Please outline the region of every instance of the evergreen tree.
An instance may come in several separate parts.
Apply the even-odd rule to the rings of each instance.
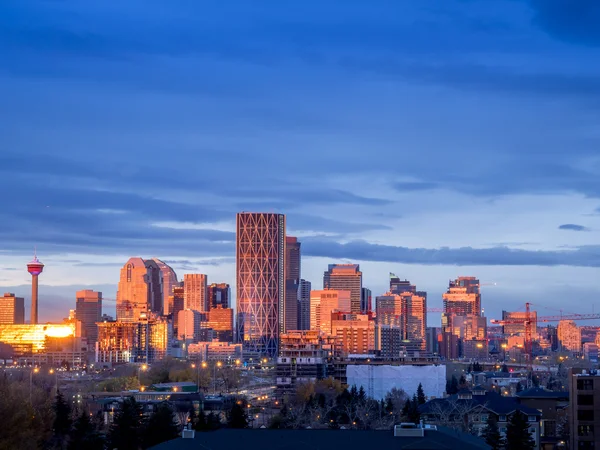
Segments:
[[[426,403],[426,397],[421,383],[420,382],[417,389],[417,393],[416,393],[418,405],[422,405]]]
[[[502,365],[501,372],[506,373],[510,372],[509,371],[508,367],[505,363]]]
[[[411,410],[411,403],[410,399],[407,399],[402,409],[402,419],[405,420],[409,420],[409,418]]]
[[[62,393],[59,390],[56,395],[54,404],[53,405],[54,417],[53,426],[52,447],[58,449],[62,449],[66,448],[69,433],[72,425],[71,414],[71,406],[66,402]]]
[[[102,435],[98,430],[94,422],[87,411],[84,410],[75,420],[70,435],[68,450],[78,450],[82,449],[89,450],[104,450],[104,440]]]
[[[360,403],[364,403],[365,402],[367,398],[366,393],[362,385],[361,386],[358,392],[358,400]]]
[[[201,410],[198,415],[197,419],[194,425],[194,430],[197,431],[207,431],[208,429],[207,419],[205,414],[203,410]]]
[[[535,449],[535,442],[529,431],[529,425],[527,421],[527,416],[517,410],[510,418],[510,420],[507,426],[506,441],[507,447],[511,450],[531,450]]]
[[[504,444],[504,440],[500,433],[495,415],[490,413],[488,417],[487,424],[486,428],[484,430],[483,437],[488,445],[494,450],[499,450],[503,448]]]
[[[121,407],[116,413],[108,434],[107,439],[109,449],[130,450],[137,450],[140,446],[142,442],[143,421],[142,416],[142,409],[132,396],[123,400]]]
[[[482,372],[482,367],[480,363],[479,362],[475,362],[473,365],[473,372]]]
[[[227,424],[229,428],[235,428],[239,429],[248,427],[248,421],[246,412],[241,404],[235,402],[232,407],[228,414],[227,420]]]
[[[459,387],[465,387],[467,383],[466,379],[467,378],[463,375],[462,374],[459,380]]]
[[[216,430],[220,428],[221,428],[222,424],[220,418],[215,413],[211,411],[208,415],[207,418],[207,429],[210,430]]]
[[[446,390],[448,395],[452,395],[457,393],[458,391],[458,380],[455,375],[453,375],[449,383],[447,383],[447,388]]]
[[[521,383],[519,383],[521,382],[517,383],[516,388],[516,392],[518,393],[523,391],[523,387]]]
[[[146,448],[152,447],[160,443],[174,439],[176,439],[179,435],[179,427],[176,421],[175,415],[172,409],[168,403],[162,401],[157,407],[148,420],[146,425],[143,439],[145,447]]]
[[[420,421],[420,414],[418,410],[419,405],[418,401],[417,396],[418,395],[414,394],[412,399],[409,404],[409,410],[408,415],[409,421],[416,424]]]
[[[388,397],[388,398],[385,405],[385,410],[388,414],[394,412],[394,406],[391,397]]]

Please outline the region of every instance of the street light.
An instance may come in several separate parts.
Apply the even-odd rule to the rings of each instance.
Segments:
[[[219,369],[222,365],[222,363],[221,361],[217,361],[215,365],[213,367],[213,395],[216,395],[216,372],[217,366]]]
[[[148,368],[147,364],[143,364],[139,367],[138,372],[138,384],[141,385],[141,381],[140,376],[141,371],[146,371]]]
[[[30,406],[32,403],[32,384],[33,374],[36,373],[36,375],[39,371],[39,368],[35,367],[34,367],[30,373]]]
[[[49,374],[51,375],[54,374],[55,376],[55,395],[58,395],[58,374],[56,370],[52,368],[49,370]]]

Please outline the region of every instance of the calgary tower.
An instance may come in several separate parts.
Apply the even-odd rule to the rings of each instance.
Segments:
[[[32,285],[31,308],[31,317],[30,324],[38,324],[38,277],[42,272],[45,265],[38,260],[36,253],[34,253],[34,259],[27,264],[27,268],[28,272],[32,275]]]

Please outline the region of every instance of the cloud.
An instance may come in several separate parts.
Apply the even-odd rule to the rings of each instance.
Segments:
[[[357,240],[344,243],[316,238],[305,238],[303,245],[303,254],[307,256],[324,257],[336,259],[346,259],[358,261],[373,261],[403,263],[405,264],[475,266],[555,266],[562,265],[584,267],[600,267],[600,246],[585,246],[569,251],[530,250],[514,249],[506,247],[478,248],[467,247],[457,248],[411,248],[370,243],[362,240]]]
[[[563,224],[558,227],[558,229],[562,230],[577,231],[579,232],[584,231],[589,231],[591,230],[587,227],[581,225],[573,224]]]

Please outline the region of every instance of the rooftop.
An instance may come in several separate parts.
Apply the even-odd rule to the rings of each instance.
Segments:
[[[551,391],[538,387],[525,390],[516,394],[520,398],[539,398],[568,399],[570,394],[566,391]]]
[[[446,398],[433,399],[424,404],[419,407],[420,412],[425,414],[430,413],[435,413],[440,410],[436,405],[443,407],[448,405],[449,409],[454,404],[474,407],[483,406],[487,409],[499,415],[506,415],[518,410],[525,414],[538,416],[542,414],[536,409],[531,408],[524,405],[520,404],[517,398],[502,396],[495,392],[486,392],[485,395],[473,395],[472,398],[459,398],[459,395],[464,397],[466,390],[462,389],[458,394],[452,395]]]

